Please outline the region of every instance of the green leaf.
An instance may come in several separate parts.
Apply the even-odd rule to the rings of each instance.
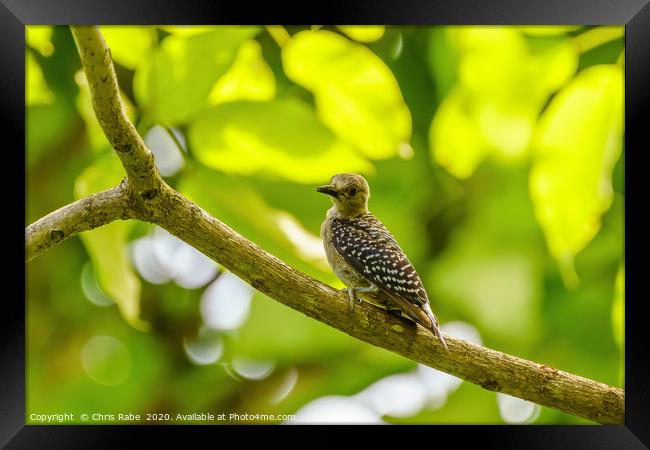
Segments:
[[[372,170],[372,166],[318,121],[313,112],[307,105],[296,99],[287,99],[263,103],[239,102],[220,105],[205,111],[189,127],[189,138],[191,147],[198,160],[207,166],[221,171],[245,174],[268,172],[299,183],[315,183],[330,178],[332,174],[344,171],[368,172]]]
[[[442,102],[433,120],[429,134],[430,146],[433,158],[450,173],[460,179],[468,178],[488,153],[486,143],[482,134],[467,111],[468,95],[466,91],[461,88],[455,88]]]
[[[541,110],[550,96],[569,80],[576,70],[578,58],[575,49],[568,40],[563,40],[549,47],[534,51],[523,36],[512,27],[459,27],[448,31],[447,38],[453,45],[458,56],[458,81],[435,115],[430,132],[430,144],[433,157],[457,177],[464,178],[470,176],[482,159],[492,154],[506,161],[522,161],[528,153],[536,121]]]
[[[577,55],[569,43],[557,46],[540,54],[531,53],[522,35],[509,28],[466,28],[458,32],[456,36],[462,55],[459,65],[459,80],[471,97],[472,103],[469,108],[476,124],[491,147],[505,157],[521,157],[528,148],[538,113],[552,92],[558,88],[574,73],[577,66]]]
[[[210,31],[188,36],[178,35],[171,35],[164,39],[161,46],[137,68],[134,79],[134,91],[136,98],[146,117],[149,121],[173,125],[185,122],[194,114],[204,107],[214,84],[228,69],[232,63],[240,45],[259,31],[258,27],[229,27],[223,26]]]
[[[26,28],[26,41],[27,45],[35,49],[43,56],[47,57],[53,54],[54,48],[51,38],[52,40],[53,26],[43,26],[29,25],[24,28]]]
[[[364,25],[358,26],[346,26],[340,25],[336,27],[349,37],[357,41],[365,43],[373,42],[378,40],[385,34],[385,27],[383,26]]]
[[[404,101],[398,84],[393,74],[383,61],[365,46],[350,41],[336,33],[321,30],[299,32],[282,50],[282,58],[286,76],[314,93],[318,114],[321,120],[342,138],[358,147],[369,157],[379,159],[394,156],[402,145],[407,144],[411,136],[411,115]]]
[[[127,254],[127,237],[133,223],[119,220],[79,235],[91,258],[97,277],[100,286],[107,296],[114,300],[126,321],[137,329],[146,330],[149,326],[139,318],[140,310],[140,282],[134,271]],[[82,198],[102,190],[118,185],[125,175],[117,157],[113,153],[98,160],[82,172],[75,181],[75,198]]]
[[[139,62],[148,58],[150,52],[156,43],[157,39],[156,31],[154,27],[134,26],[102,26],[101,31],[110,49],[112,58],[121,65],[129,69],[135,69]]]
[[[533,142],[535,160],[530,175],[530,190],[537,218],[545,234],[551,254],[558,260],[567,286],[574,286],[578,283],[573,264],[574,256],[588,244],[600,229],[602,216],[609,208],[613,199],[612,172],[622,150],[623,116],[623,73],[621,67],[616,65],[598,65],[584,70],[564,89],[558,93],[540,119]]]
[[[51,104],[54,100],[55,96],[48,86],[44,77],[40,66],[30,51],[26,51],[25,55],[26,59],[26,104],[29,106],[39,104]]]
[[[282,210],[271,207],[261,195],[243,178],[214,171],[198,165],[180,180],[179,191],[195,202],[207,211],[267,251],[275,255],[293,267],[320,279],[331,273],[324,256],[324,251],[319,237],[306,231],[297,218]]]
[[[240,48],[234,62],[226,74],[221,77],[214,86],[208,98],[209,104],[216,104],[240,100],[261,101],[273,100],[276,93],[276,81],[271,69],[263,58],[260,44],[252,39],[245,42]]]

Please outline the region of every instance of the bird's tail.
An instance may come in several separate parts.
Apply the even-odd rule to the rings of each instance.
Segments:
[[[446,351],[449,351],[446,343],[443,337],[439,327],[439,323],[436,317],[433,313],[428,303],[425,303],[422,308],[425,312],[429,319],[431,323],[430,327],[433,333],[440,342],[443,347],[444,347]]]

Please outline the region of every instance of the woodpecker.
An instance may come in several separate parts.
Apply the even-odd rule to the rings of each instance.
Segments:
[[[446,350],[447,346],[439,328],[438,320],[432,312],[426,291],[415,269],[395,239],[387,229],[368,209],[368,201],[370,197],[369,185],[361,175],[350,173],[342,173],[332,177],[329,184],[315,188],[319,192],[331,196],[333,206],[328,210],[320,231],[328,261],[336,275],[345,285],[352,309],[355,299],[360,302],[355,293],[374,292],[383,292],[395,306],[409,318],[432,331]]]

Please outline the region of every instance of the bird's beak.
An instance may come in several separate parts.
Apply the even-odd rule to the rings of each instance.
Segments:
[[[325,185],[316,188],[316,191],[335,197],[338,197],[338,192],[330,185]]]

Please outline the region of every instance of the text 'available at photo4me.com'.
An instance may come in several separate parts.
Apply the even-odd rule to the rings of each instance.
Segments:
[[[45,414],[33,413],[28,416],[28,423],[35,424],[69,424],[88,423],[92,424],[121,423],[184,423],[201,423],[236,422],[269,423],[290,422],[295,419],[295,415],[281,414],[241,413],[209,413],[203,412],[168,414],[170,413],[133,413],[129,412],[121,413],[111,413],[91,412],[78,414],[66,412],[67,413],[49,413]]]

